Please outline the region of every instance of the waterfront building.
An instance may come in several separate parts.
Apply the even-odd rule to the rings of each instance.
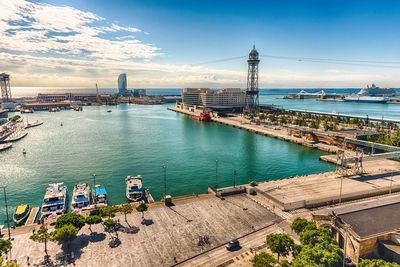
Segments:
[[[399,227],[400,207],[400,196],[384,198],[337,208],[326,211],[320,211],[313,214],[313,219],[319,227],[326,227],[332,230],[335,238],[341,248],[346,247],[346,254],[354,263],[358,263],[361,259],[378,257],[390,261],[400,263],[400,236],[398,232]]]
[[[134,89],[133,92],[133,96],[136,97],[142,97],[146,96],[146,89]]]
[[[182,94],[182,101],[183,105],[188,107],[199,106],[210,109],[229,108],[234,108],[243,109],[246,104],[246,93],[238,88],[222,88],[219,90],[212,90],[208,88],[184,88]]]
[[[124,72],[123,74],[120,74],[118,78],[118,90],[119,94],[123,94],[124,93],[127,91],[127,76]]]
[[[71,103],[69,102],[57,102],[53,103],[53,102],[51,103],[27,103],[21,104],[21,108],[24,109],[43,110],[49,110],[53,108],[66,109],[72,108],[71,107]]]
[[[40,102],[46,102],[44,103],[53,102],[73,101],[92,102],[96,102],[96,99],[97,95],[95,94],[75,94],[71,93],[53,94],[45,94],[39,93],[37,97],[37,101]]]

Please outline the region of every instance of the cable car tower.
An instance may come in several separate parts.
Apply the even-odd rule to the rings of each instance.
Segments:
[[[258,111],[259,100],[258,79],[258,65],[260,61],[259,59],[259,55],[256,49],[254,44],[252,49],[249,54],[248,65],[247,87],[246,92],[246,111],[250,113],[252,113],[256,111]]]
[[[10,79],[9,75],[5,73],[1,73],[0,76],[1,97],[2,103],[5,103],[10,102],[12,98],[11,94],[10,83]]]

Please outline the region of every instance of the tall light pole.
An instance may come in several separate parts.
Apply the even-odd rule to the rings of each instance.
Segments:
[[[348,229],[352,227],[348,224],[346,224],[344,225],[345,229],[345,236],[344,251],[343,266],[343,267],[345,266],[346,254],[347,243]]]
[[[234,187],[236,187],[236,170],[234,170]]]
[[[96,174],[92,174],[93,178],[93,193],[94,191],[93,195],[94,199],[95,209],[97,208],[96,191],[96,184],[95,177],[96,179]]]
[[[218,162],[220,161],[216,160],[216,185],[215,187],[217,190],[218,186]]]
[[[342,189],[343,179],[343,175],[341,175],[340,189],[339,204],[342,202]]]
[[[7,224],[8,226],[9,241],[11,241],[10,222],[9,224],[8,206],[7,203],[6,190],[7,186],[6,185],[0,186],[0,188],[3,188],[4,192],[4,196],[6,211]],[[10,249],[10,260],[12,259],[11,248]]]
[[[165,165],[163,166],[164,170],[164,202],[166,198],[166,172],[167,166]]]
[[[393,178],[393,171],[391,174],[390,185],[389,194],[393,193],[392,192],[392,188]]]

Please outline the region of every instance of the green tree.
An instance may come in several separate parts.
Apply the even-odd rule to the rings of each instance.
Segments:
[[[5,252],[7,252],[11,249],[12,245],[10,241],[8,240],[0,239],[0,255],[4,253]]]
[[[319,243],[314,246],[308,245],[303,246],[301,251],[297,257],[293,260],[292,265],[294,267],[312,267],[316,266],[323,267],[338,267],[342,266],[343,262],[343,255],[341,249],[337,245],[326,242],[322,244]]]
[[[20,115],[16,115],[14,116],[9,118],[9,120],[14,121],[14,122],[19,120],[21,117]]]
[[[3,265],[4,259],[4,257],[0,257],[0,266],[3,267],[20,267],[20,265],[14,262],[7,262],[4,264]]]
[[[279,233],[277,234],[271,234],[267,235],[266,240],[267,244],[269,248],[272,252],[277,254],[277,261],[279,262],[280,255],[281,256],[288,256],[291,251],[293,251],[294,244],[294,240],[288,235],[283,233]]]
[[[260,113],[259,115],[259,119],[263,121],[264,120],[266,119],[266,115],[264,113]]]
[[[100,223],[101,221],[101,217],[96,215],[92,215],[85,218],[85,223],[89,225],[89,229],[91,233],[92,231],[91,226],[94,224]]]
[[[307,226],[300,234],[300,240],[302,245],[309,245],[313,246],[318,243],[326,242],[336,244],[336,240],[332,237],[332,233],[329,229],[322,227],[315,229],[307,229]]]
[[[361,267],[400,267],[400,265],[396,263],[392,262],[388,262],[381,259],[367,259],[363,260],[356,266]]]
[[[148,208],[146,204],[144,203],[142,203],[136,207],[136,209],[138,212],[142,212],[142,220],[144,220],[144,212],[147,211]]]
[[[41,229],[36,233],[30,236],[30,239],[37,242],[42,243],[44,243],[45,247],[45,255],[48,256],[47,246],[47,242],[49,241],[53,241],[56,233],[55,231],[49,232],[47,228],[42,228],[44,229]]]
[[[56,229],[61,228],[66,225],[71,225],[78,229],[79,231],[85,224],[85,217],[79,214],[73,213],[66,213],[57,218],[57,220],[55,226]]]
[[[114,217],[116,213],[120,211],[120,208],[116,206],[107,206],[100,209],[99,213],[101,217],[106,217],[106,216],[110,218]]]
[[[303,231],[308,224],[308,220],[304,218],[297,217],[292,223],[291,225],[291,229],[298,234]]]
[[[69,249],[70,242],[74,240],[76,237],[79,230],[80,229],[70,224],[68,225],[64,225],[60,228],[56,229],[56,235],[54,236],[54,240],[67,244],[67,248]]]
[[[120,210],[124,213],[125,221],[129,226],[129,224],[127,220],[127,214],[131,214],[133,211],[133,206],[132,208],[131,204],[127,203],[125,204],[123,204],[120,208]]]
[[[116,227],[117,226],[116,221],[110,218],[106,220],[103,223],[103,224],[106,229],[106,231],[111,232],[109,233],[114,232],[116,233],[116,235],[117,239],[118,237],[118,235]]]
[[[271,267],[275,266],[276,262],[275,258],[270,254],[265,252],[261,252],[253,257],[250,261],[252,262],[254,267]]]

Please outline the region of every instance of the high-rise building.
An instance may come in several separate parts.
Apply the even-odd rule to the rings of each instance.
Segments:
[[[120,74],[118,78],[118,92],[121,94],[126,92],[127,90],[127,76],[124,72],[123,74]]]

